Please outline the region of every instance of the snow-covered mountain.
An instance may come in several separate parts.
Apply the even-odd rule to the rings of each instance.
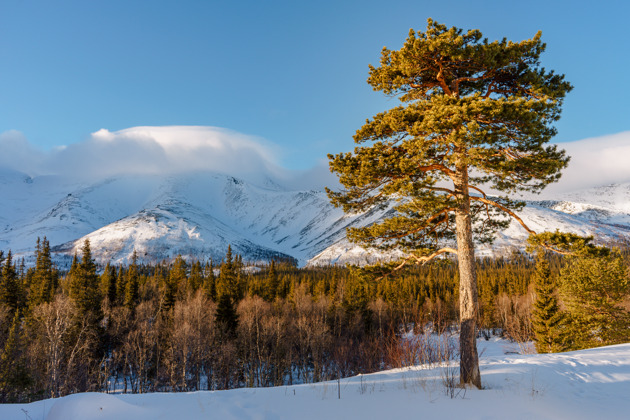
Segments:
[[[317,190],[301,191],[282,186],[282,182],[265,175],[250,181],[214,172],[200,171],[174,175],[125,175],[89,182],[53,176],[31,177],[19,172],[5,170],[0,172],[0,248],[25,256],[31,256],[37,237],[47,236],[59,261],[66,259],[80,249],[85,239],[90,239],[94,255],[99,261],[127,262],[135,248],[141,259],[153,261],[182,255],[190,258],[220,260],[225,254],[228,244],[247,261],[258,261],[279,258],[293,258],[300,264],[367,263],[384,256],[347,243],[344,230],[350,226],[361,226],[374,222],[383,216],[384,211],[374,211],[363,214],[347,215],[330,204],[325,193]],[[602,241],[620,240],[630,235],[630,184],[621,184],[567,194],[553,201],[531,201],[521,214],[526,223],[536,231],[558,229],[596,236]],[[509,228],[499,234],[493,246],[480,249],[481,255],[491,255],[523,247],[526,232],[514,222]]]

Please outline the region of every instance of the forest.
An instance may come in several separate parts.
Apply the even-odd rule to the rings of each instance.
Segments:
[[[458,273],[456,261],[446,258],[384,276],[373,270],[350,267],[297,268],[292,262],[274,261],[264,265],[249,265],[229,249],[222,261],[188,261],[181,257],[155,265],[140,264],[135,254],[129,265],[96,265],[88,240],[66,273],[55,269],[47,238],[37,242],[35,266],[27,268],[23,259],[15,261],[10,251],[0,254],[0,402],[23,402],[87,391],[135,393],[210,390],[315,382],[421,363],[436,363],[457,356],[458,296]],[[478,337],[501,335],[522,344],[533,339],[539,352],[561,351],[622,342],[630,339],[628,264],[630,253],[624,248],[612,250],[598,246],[598,252],[571,257],[549,254],[534,255],[515,252],[509,257],[477,260],[479,290]]]

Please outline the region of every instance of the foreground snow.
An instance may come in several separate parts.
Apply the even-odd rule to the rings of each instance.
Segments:
[[[456,364],[438,367],[419,366],[414,368],[398,369],[340,380],[317,384],[209,392],[148,394],[142,395],[113,395],[94,393],[79,394],[27,404],[0,405],[0,420],[41,419],[117,419],[308,419],[460,418],[465,419],[627,419],[630,411],[630,344],[551,355],[532,355],[510,354],[515,349],[502,340],[479,341],[484,390],[448,389],[443,383],[458,369]]]

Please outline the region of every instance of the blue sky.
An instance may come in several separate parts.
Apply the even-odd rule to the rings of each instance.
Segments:
[[[626,29],[630,8],[625,1],[422,1],[188,1],[132,0],[56,1],[0,0],[0,133],[17,129],[35,148],[45,150],[81,142],[103,127],[112,132],[136,126],[195,125],[220,127],[253,136],[275,146],[279,165],[293,169],[309,168],[330,154],[352,149],[352,135],[372,114],[397,105],[397,101],[372,90],[366,83],[368,64],[378,64],[381,47],[400,48],[410,28],[425,30],[428,17],[450,26],[480,29],[487,38],[526,39],[542,29],[547,48],[542,65],[565,75],[576,88],[567,96],[556,142],[567,142],[630,130],[629,84],[630,50]]]

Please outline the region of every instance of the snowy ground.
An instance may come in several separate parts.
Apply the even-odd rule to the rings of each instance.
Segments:
[[[481,340],[479,344],[483,390],[448,389],[443,383],[457,371],[457,365],[398,369],[346,379],[318,384],[209,392],[134,395],[80,394],[28,404],[0,405],[0,420],[44,419],[52,420],[91,419],[133,420],[164,419],[385,419],[407,418],[516,419],[630,419],[630,344],[620,345],[552,355],[512,354],[518,348],[496,339],[488,342]]]

